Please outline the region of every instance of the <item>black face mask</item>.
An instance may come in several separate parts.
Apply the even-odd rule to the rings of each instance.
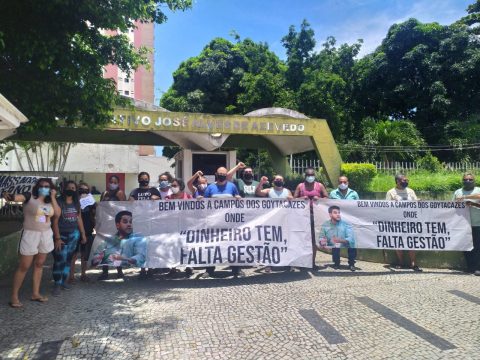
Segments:
[[[139,185],[143,187],[144,186],[148,186],[149,182],[148,180],[140,180],[139,183]]]
[[[74,196],[76,192],[73,190],[65,190],[64,193],[64,195],[68,197],[72,197]]]
[[[249,173],[245,173],[243,176],[243,179],[249,181],[253,179],[253,174]]]
[[[217,176],[216,176],[218,181],[221,182],[225,181],[227,177],[228,176],[221,174],[223,175],[217,174]]]
[[[282,187],[284,186],[284,182],[280,180],[276,180],[272,183],[277,187]]]
[[[463,186],[465,190],[470,190],[474,189],[475,185],[475,182],[473,181],[463,181]]]

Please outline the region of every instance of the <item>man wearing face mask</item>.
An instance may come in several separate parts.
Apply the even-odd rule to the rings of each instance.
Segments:
[[[331,191],[329,197],[330,199],[347,200],[360,200],[357,192],[349,188],[349,182],[347,176],[340,176],[338,180],[338,185],[337,189]],[[355,261],[357,252],[356,248],[348,247],[347,251],[348,255],[348,259],[349,269],[353,272],[357,270],[355,266]],[[334,264],[334,269],[338,269],[340,266],[340,248],[332,248],[332,260]]]
[[[473,273],[477,276],[480,276],[480,205],[480,187],[475,187],[475,176],[471,173],[468,172],[463,175],[462,181],[463,183],[463,187],[455,191],[454,196],[454,200],[460,201],[465,200],[470,209],[470,214],[472,230],[473,244],[473,249],[470,251],[465,251],[464,254],[467,265],[467,272]]]
[[[417,201],[418,199],[414,191],[408,187],[408,178],[403,174],[396,174],[395,177],[396,187],[388,191],[386,195],[386,200],[395,201]],[[416,272],[420,272],[422,271],[416,264],[416,253],[412,250],[408,251],[410,257],[411,269]],[[398,263],[395,267],[399,269],[403,266],[403,254],[402,250],[396,250],[397,259]]]
[[[231,180],[236,171],[243,169],[242,173],[241,178],[235,179],[234,183],[239,191],[240,196],[243,198],[255,197],[256,188],[259,182],[254,179],[253,174],[253,170],[251,167],[247,167],[243,162],[239,162],[238,164],[227,173],[227,180]]]
[[[158,190],[154,187],[149,187],[150,177],[147,172],[140,172],[138,175],[138,179],[139,187],[131,191],[129,198],[129,201],[138,200],[159,200],[161,196]],[[145,268],[141,268],[140,275],[140,279],[144,279],[153,275],[153,269],[151,269],[147,272]]]
[[[146,172],[140,172],[138,175],[138,179],[139,187],[131,191],[129,198],[129,201],[136,200],[157,200],[161,198],[159,191],[154,187],[149,187],[150,179],[150,175]]]
[[[204,198],[241,198],[235,185],[227,180],[227,169],[224,167],[219,167],[216,172],[216,182],[209,185],[205,191]],[[231,266],[232,274],[235,278],[240,277],[244,277],[245,275],[241,269],[237,266]],[[215,267],[207,267],[205,273],[200,276],[202,278],[208,278],[214,276]],[[198,200],[203,197],[197,197]]]

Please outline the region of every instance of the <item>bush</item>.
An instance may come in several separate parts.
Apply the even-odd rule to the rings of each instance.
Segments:
[[[366,191],[369,187],[370,183],[377,174],[376,168],[373,164],[353,163],[345,163],[341,165],[341,174],[349,178],[349,186],[353,189],[357,191]]]
[[[437,157],[436,157],[430,153],[428,153],[424,155],[424,156],[417,159],[417,162],[420,169],[427,170],[431,172],[438,172],[443,170],[443,166],[441,162],[439,161]]]

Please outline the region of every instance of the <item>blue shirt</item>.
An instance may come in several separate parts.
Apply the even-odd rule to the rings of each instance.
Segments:
[[[131,265],[139,267],[143,267],[146,259],[146,240],[144,236],[138,233],[131,233],[130,235],[124,238],[120,239],[117,233],[114,237],[108,237],[96,248],[92,261],[92,265],[102,265],[117,266],[112,258],[113,255],[120,255],[127,259],[135,260],[133,264],[124,259],[121,263],[121,266],[129,266]]]
[[[331,191],[329,195],[329,198],[332,199],[336,199],[355,200],[359,200],[359,197],[357,192],[349,188],[348,187],[347,192],[344,196],[338,187],[337,189]]]
[[[227,182],[223,185],[219,185],[216,183],[210,184],[205,191],[204,197],[207,198],[214,198],[219,197],[223,198],[228,197],[233,197],[239,195],[239,193],[237,187],[231,182]]]
[[[334,224],[329,220],[322,224],[322,225],[319,237],[320,239],[325,238],[327,241],[327,247],[335,247],[335,243],[333,241],[334,236],[339,238],[343,240],[347,240],[348,244],[341,243],[341,247],[348,247],[355,248],[355,240],[353,230],[351,225],[341,220]]]

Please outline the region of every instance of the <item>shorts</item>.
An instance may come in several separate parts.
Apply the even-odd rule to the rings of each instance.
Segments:
[[[37,231],[24,229],[21,238],[19,246],[19,254],[27,256],[31,256],[35,255],[39,253],[44,254],[50,253],[54,248],[53,231],[50,229],[43,231]]]

